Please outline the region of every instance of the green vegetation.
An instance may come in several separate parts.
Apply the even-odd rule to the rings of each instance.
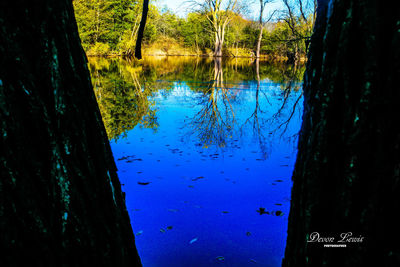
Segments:
[[[170,10],[157,7],[154,2],[150,3],[147,23],[145,28],[143,42],[143,51],[145,55],[194,55],[242,57],[251,57],[255,56],[261,27],[263,30],[260,51],[261,55],[277,60],[296,59],[304,58],[306,53],[306,44],[311,34],[314,21],[312,11],[308,13],[297,11],[296,6],[288,3],[286,11],[275,12],[276,16],[270,21],[260,27],[260,22],[247,19],[238,1],[234,1],[234,5],[227,11],[221,8],[217,10],[206,8],[208,2],[217,0],[199,0],[196,3],[197,9],[193,9],[185,18],[180,18]],[[143,0],[136,1],[124,0],[74,0],[75,14],[83,46],[89,56],[93,55],[100,56],[122,56],[134,50],[142,9]],[[223,6],[225,0],[216,1]]]

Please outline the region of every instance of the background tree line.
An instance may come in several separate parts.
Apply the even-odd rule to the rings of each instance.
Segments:
[[[315,5],[313,0],[286,0],[282,1],[283,10],[271,10],[267,7],[272,1],[260,1],[259,19],[253,20],[246,18],[246,14],[250,14],[242,2],[223,0],[198,0],[193,2],[188,13],[185,18],[181,18],[168,9],[157,7],[154,3],[150,3],[143,41],[144,53],[151,55],[198,55],[231,56],[255,56],[259,54],[277,59],[298,59],[305,57],[308,40],[311,34],[314,21]],[[126,0],[74,0],[75,14],[83,47],[89,55],[124,55],[134,50],[137,34],[142,13],[143,0],[136,1]],[[259,44],[259,53],[256,52]]]

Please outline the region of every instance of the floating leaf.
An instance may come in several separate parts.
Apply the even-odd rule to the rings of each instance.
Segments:
[[[253,259],[251,259],[248,261],[255,263],[257,263],[257,261]]]
[[[220,261],[224,261],[226,259],[222,256],[218,256],[217,255],[216,260]]]
[[[161,233],[165,233],[166,232],[162,227],[160,230]]]
[[[275,212],[275,215],[278,216],[283,216],[283,212],[278,210],[278,211]]]
[[[136,235],[137,236],[141,235],[143,232],[142,230],[141,230],[137,232]]]
[[[249,236],[251,235],[251,232],[248,231],[247,233],[246,231],[246,235]]]
[[[269,214],[269,212],[265,211],[265,208],[261,207],[256,211],[261,215],[264,214]]]
[[[169,230],[173,229],[173,226],[167,226],[166,229]]]
[[[168,209],[168,211],[173,212],[177,212],[179,210],[175,209]]]
[[[223,214],[228,214],[230,212],[228,211],[222,211]]]
[[[197,236],[196,238],[194,238],[188,243],[192,244],[198,240]]]
[[[202,176],[197,177],[190,180],[195,181],[196,181],[200,179],[204,179],[206,177]]]
[[[146,185],[150,184],[150,182],[136,182],[140,185]]]

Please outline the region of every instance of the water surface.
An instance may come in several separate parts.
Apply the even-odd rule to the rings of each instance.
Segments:
[[[94,88],[116,161],[123,190],[126,194],[126,202],[136,240],[137,247],[144,266],[280,266],[284,252],[290,201],[291,179],[296,153],[297,135],[301,125],[302,103],[301,80],[303,68],[297,66],[275,65],[264,62],[257,64],[247,59],[226,61],[196,58],[147,58],[140,64],[129,63],[123,60],[90,58],[89,62]]]

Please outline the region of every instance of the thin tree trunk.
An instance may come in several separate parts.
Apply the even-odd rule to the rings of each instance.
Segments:
[[[260,0],[260,12],[259,21],[260,31],[257,42],[256,54],[256,58],[258,58],[260,57],[260,53],[261,43],[263,31],[263,14],[265,3],[264,5],[264,0]]]
[[[263,26],[264,25],[260,24],[260,31],[257,42],[256,57],[256,58],[260,58],[260,53],[261,43],[263,31]]]
[[[3,1],[0,5],[0,123],[1,127],[0,148],[0,246],[2,250],[1,266],[101,266],[141,266],[134,242],[134,237],[112,154],[91,84],[86,58],[81,46],[71,0],[38,0],[32,1]]]
[[[143,0],[143,5],[142,16],[139,27],[138,34],[136,42],[135,51],[135,57],[138,59],[142,59],[142,54],[141,49],[143,36],[145,28],[147,18],[148,10],[149,0]]]
[[[319,1],[316,25],[310,48],[309,59],[304,81],[304,108],[303,123],[299,141],[298,154],[293,177],[293,185],[287,244],[283,266],[287,267],[318,266],[400,266],[399,217],[396,213],[400,208],[400,135],[397,128],[400,123],[398,112],[398,102],[400,98],[400,38],[399,34],[400,8],[398,2],[388,3],[380,1],[354,0],[337,0],[331,2],[328,13],[327,1]],[[318,232],[321,237],[334,237],[334,244],[345,244],[347,248],[335,248],[323,247],[330,242],[308,242],[312,232]],[[363,237],[362,241],[339,243],[341,233],[352,233],[353,237]]]

